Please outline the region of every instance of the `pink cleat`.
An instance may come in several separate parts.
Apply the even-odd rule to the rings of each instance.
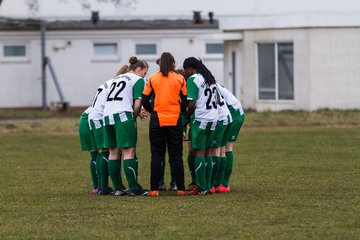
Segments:
[[[215,193],[216,191],[214,186],[210,189],[211,193]]]
[[[226,193],[230,192],[230,187],[225,187],[222,185],[220,185],[218,190],[220,190],[218,191],[222,193]]]
[[[98,188],[94,188],[92,189],[91,190],[91,194],[93,195],[97,195],[98,191]]]

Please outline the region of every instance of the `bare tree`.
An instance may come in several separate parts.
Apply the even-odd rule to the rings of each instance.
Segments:
[[[134,6],[132,5],[138,1],[136,0],[95,0],[99,3],[111,3],[115,5],[116,6]],[[39,11],[39,7],[41,3],[42,0],[25,0],[25,2],[28,7],[29,11],[33,13],[34,14],[38,12]],[[77,2],[81,5],[84,10],[91,10],[91,0],[77,0]],[[61,3],[67,4],[70,1],[68,0],[57,0]]]

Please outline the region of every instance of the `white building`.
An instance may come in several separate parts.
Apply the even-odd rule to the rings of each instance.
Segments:
[[[223,73],[223,43],[219,38],[220,32],[217,21],[210,23],[207,19],[198,24],[194,24],[192,19],[187,20],[127,20],[123,21],[115,20],[101,20],[95,25],[90,20],[78,21],[53,21],[47,23],[46,40],[46,56],[50,59],[65,99],[72,107],[89,105],[98,86],[107,80],[111,79],[123,64],[127,64],[130,57],[135,55],[139,58],[147,60],[150,66],[148,77],[157,71],[158,67],[155,62],[162,52],[172,52],[177,62],[177,66],[181,69],[184,58],[191,56],[197,56],[202,58],[210,69],[214,69],[214,76],[221,80]],[[0,88],[0,108],[27,107],[41,107],[43,103],[42,82],[41,39],[40,21],[0,19],[0,72],[2,89]],[[46,105],[60,100],[50,71],[47,68],[46,95]]]
[[[84,45],[90,53],[97,42],[109,38],[111,43],[117,39],[121,39],[118,45],[121,55],[118,59],[123,64],[131,54],[135,54],[136,44],[150,43],[155,45],[159,52],[166,50],[173,52],[178,61],[190,55],[200,56],[214,73],[218,80],[235,93],[241,100],[245,108],[251,108],[259,111],[268,110],[314,110],[322,108],[337,109],[360,109],[360,51],[358,47],[360,43],[360,1],[354,0],[337,1],[333,0],[296,0],[292,1],[282,0],[229,0],[225,1],[205,0],[190,1],[138,0],[136,5],[123,11],[122,18],[131,19],[173,19],[191,19],[192,10],[202,11],[203,16],[212,10],[219,21],[220,27],[192,29],[179,25],[185,29],[166,30],[166,38],[162,29],[135,30],[77,31],[74,41],[69,35],[76,31],[56,31],[49,30],[47,49],[60,81],[73,84],[71,75],[75,75],[77,80],[85,75],[91,85],[89,89],[96,87],[100,76],[92,76],[103,72],[110,75],[117,66],[114,62],[107,63],[94,59],[91,53],[84,54]],[[13,69],[21,69],[37,83],[35,91],[41,91],[39,76],[40,60],[33,60],[37,62],[36,73],[25,63],[13,64]],[[34,58],[39,59],[39,34],[34,32],[21,32],[20,39],[25,39],[32,34],[37,40],[30,44]],[[19,97],[14,101],[19,104],[11,105],[0,97],[0,107],[9,106],[39,106],[39,100],[31,102],[26,98],[21,102]],[[64,90],[64,94],[73,106],[84,103],[77,100],[73,102],[72,96],[80,94],[80,88],[74,85],[70,90]],[[0,74],[16,79],[18,74],[9,68],[10,64],[0,60]],[[42,16],[47,18],[64,16],[58,12],[47,11],[51,1],[43,1],[43,7],[40,11]],[[26,11],[14,7],[12,12],[7,8],[8,16],[20,15],[27,16]],[[206,54],[207,43],[215,51],[220,49],[223,42],[224,54]],[[106,10],[109,18],[117,18],[116,13],[120,11],[108,5]],[[78,14],[75,10],[67,12],[66,17],[85,18],[85,13]],[[0,44],[10,40],[9,33],[0,32]],[[91,59],[91,63],[76,64],[76,58]],[[68,62],[60,59],[68,59],[76,69],[69,73]],[[153,71],[156,67],[154,63],[155,57],[149,58]],[[93,93],[88,93],[80,98],[89,99]],[[57,97],[53,90],[49,89],[49,96]],[[9,80],[9,83],[19,86],[17,81]],[[126,39],[121,33],[129,34]],[[100,6],[95,4],[92,10]],[[4,10],[0,9],[0,14],[4,14]],[[11,0],[14,5],[18,0]],[[66,45],[71,39],[71,46]],[[4,66],[8,69],[4,73]],[[9,4],[9,0],[3,0]]]
[[[314,110],[323,108],[336,109],[360,109],[360,103],[360,34],[360,2],[351,0],[345,1],[285,1],[281,0],[273,1],[258,0],[254,2],[253,8],[244,6],[243,13],[235,16],[220,19],[220,28],[225,32],[237,33],[241,35],[238,39],[224,40],[225,55],[224,76],[226,86],[230,88],[234,86],[245,107],[255,109],[259,111],[268,110]]]

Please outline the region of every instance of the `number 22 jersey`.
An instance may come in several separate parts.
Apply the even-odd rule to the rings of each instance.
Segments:
[[[109,88],[104,110],[104,118],[109,118],[109,125],[115,124],[114,114],[119,114],[121,119],[124,112],[129,112],[134,113],[133,104],[134,99],[141,99],[143,89],[145,84],[144,79],[137,75],[129,72],[124,74],[119,75],[113,79]]]

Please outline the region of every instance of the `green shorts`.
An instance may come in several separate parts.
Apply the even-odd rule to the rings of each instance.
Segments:
[[[104,144],[105,148],[116,148],[114,147],[123,148],[129,148],[136,147],[137,139],[137,127],[135,119],[131,116],[129,116],[127,121],[122,122],[115,119],[115,124],[111,125],[106,125],[104,128]]]
[[[98,123],[102,125],[102,120],[90,120],[89,122],[91,126],[91,133],[94,137],[97,149],[101,149],[105,148],[104,137],[104,127],[96,128],[95,125],[94,121],[98,121]]]
[[[192,120],[190,124],[190,129],[191,147],[194,149],[201,150],[205,150],[210,147],[211,144],[213,140],[215,133],[214,124],[215,126],[217,122],[201,122],[196,120]]]
[[[210,147],[213,148],[223,147],[226,146],[227,141],[228,140],[224,138],[226,130],[230,129],[228,128],[229,124],[224,125],[224,121],[218,121],[217,125],[216,125],[214,138],[212,142],[211,143]]]
[[[83,113],[79,121],[78,129],[80,140],[81,150],[84,151],[92,151],[97,149],[94,137],[91,133],[89,126],[88,119],[88,114],[84,113]]]
[[[245,118],[245,114],[242,115],[241,116],[239,111],[237,111],[236,114],[232,115],[232,121],[229,126],[229,132],[225,134],[225,138],[227,139],[227,142],[235,142],[237,139],[238,135],[243,123]]]

